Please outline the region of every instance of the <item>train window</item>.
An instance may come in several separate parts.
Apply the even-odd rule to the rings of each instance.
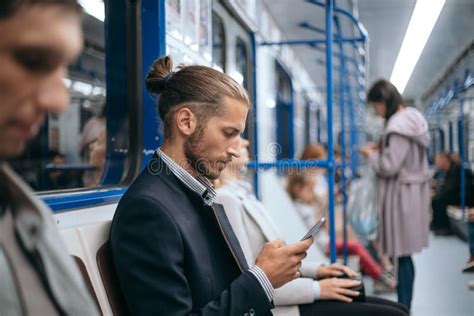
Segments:
[[[276,89],[277,93],[276,110],[277,119],[276,130],[276,139],[280,147],[277,153],[277,159],[281,160],[282,159],[294,158],[294,143],[293,136],[294,138],[293,117],[294,117],[293,110],[293,90],[290,76],[288,74],[278,62],[276,62]]]
[[[465,117],[464,120],[458,119],[457,123],[458,125],[458,152],[461,153],[461,146],[463,146],[464,157],[462,157],[465,161],[469,159],[468,157],[469,155],[469,122]]]
[[[305,106],[304,125],[304,144],[305,146],[309,144],[311,141],[311,120],[313,113],[311,113],[311,110],[310,103],[306,98],[305,101]]]
[[[250,87],[249,74],[248,67],[249,69],[249,62],[248,51],[247,47],[245,43],[242,39],[237,37],[236,41],[235,50],[235,70],[230,75],[250,93],[251,91]],[[252,117],[250,114],[247,118],[246,126],[242,136],[247,139],[252,143],[252,136],[250,131],[253,127],[253,122]],[[251,157],[253,154],[251,152]]]
[[[242,39],[238,38],[237,37],[235,49],[235,73],[232,74],[235,79],[243,86],[249,91],[248,69],[249,65],[248,52],[247,47],[245,43]]]
[[[453,123],[451,120],[448,124],[448,146],[449,152],[453,152]]]
[[[100,186],[106,162],[107,142],[106,89],[106,75],[104,15],[93,15],[85,14],[83,21],[84,41],[84,48],[82,53],[73,65],[69,66],[69,72],[64,82],[70,93],[70,106],[66,112],[58,115],[54,114],[49,114],[43,127],[37,137],[30,142],[24,154],[11,162],[13,167],[31,187],[38,191],[71,189]],[[126,151],[128,147],[128,137],[123,138],[127,140],[121,144],[121,148]],[[128,135],[128,127],[124,126],[122,134]],[[101,0],[96,2],[103,8],[104,4]]]
[[[318,107],[307,98],[305,98],[305,144],[306,145],[310,143],[321,143],[320,115],[320,111]]]
[[[225,73],[226,67],[226,43],[224,25],[222,20],[214,11],[212,14],[212,58],[214,66]]]
[[[434,162],[434,159],[436,155],[440,152],[445,150],[445,136],[444,131],[440,128],[434,128],[430,130],[431,141],[431,145],[428,150],[428,157],[430,162]]]
[[[321,137],[322,131],[322,125],[321,114],[321,110],[318,108],[316,111],[316,141],[317,143],[321,143],[322,141],[322,135]]]

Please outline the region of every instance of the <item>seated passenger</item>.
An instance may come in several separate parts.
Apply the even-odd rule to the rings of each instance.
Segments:
[[[248,264],[221,205],[214,204],[216,193],[209,179],[217,179],[227,163],[240,156],[240,134],[244,129],[250,103],[246,91],[230,77],[209,67],[201,66],[182,67],[174,73],[171,57],[163,57],[154,62],[147,76],[146,83],[149,91],[159,96],[158,111],[164,126],[164,143],[157,151],[145,169],[129,188],[120,201],[112,223],[111,232],[111,249],[121,289],[131,315],[270,315],[274,289],[300,276],[298,269],[313,239],[285,246],[282,241],[273,241],[265,244],[256,259]]]
[[[460,164],[453,159],[449,153],[445,152],[437,153],[435,160],[436,167],[444,173],[444,176],[439,190],[432,199],[432,207],[433,213],[431,225],[431,228],[436,235],[444,235],[451,234],[449,219],[447,213],[447,209],[448,205],[461,205],[461,184],[460,182],[461,168]],[[474,186],[472,172],[468,169],[464,169],[465,175],[465,206],[474,206]]]
[[[104,124],[100,129],[98,134],[98,138],[93,142],[89,146],[89,164],[95,168],[94,170],[86,172],[83,177],[84,186],[94,187],[99,185],[104,172],[106,161],[106,129]]]
[[[274,302],[276,306],[294,306],[286,315],[408,315],[407,310],[400,304],[381,299],[368,297],[366,302],[352,302],[359,292],[348,289],[361,283],[357,280],[336,278],[344,274],[352,276],[357,274],[347,267],[337,264],[326,266],[315,263],[305,262],[300,267],[302,277],[286,284],[275,291]],[[246,164],[249,160],[247,151],[248,141],[242,139],[241,156],[233,160],[222,173],[218,181],[217,201],[223,205],[227,216],[239,240],[247,262],[252,263],[255,259],[261,246],[271,240],[279,238],[280,234],[276,225],[264,205],[257,200],[250,185],[243,180]]]
[[[320,168],[316,167],[314,168],[310,168],[307,170],[311,170],[311,173],[314,177],[315,184],[314,189],[314,193],[317,198],[316,204],[320,201],[326,201],[328,197],[328,183],[326,174],[327,172],[325,168]],[[319,161],[322,160],[326,160],[328,156],[326,148],[321,144],[312,143],[305,146],[301,155],[300,160],[315,160]],[[321,203],[319,206],[320,207],[324,206]]]
[[[69,63],[75,59],[79,52],[83,41],[81,31],[81,8],[76,1],[68,0],[41,1],[2,0],[0,7],[0,186],[0,315],[99,315],[81,277],[81,273],[68,253],[58,233],[56,225],[51,216],[51,210],[35,197],[29,188],[18,175],[14,173],[6,161],[20,155],[24,150],[29,140],[36,135],[48,113],[60,113],[67,109],[69,102],[67,91],[63,81]]]
[[[287,190],[294,203],[296,209],[309,229],[315,224],[320,217],[324,215],[327,209],[321,209],[314,194],[314,182],[313,178],[308,171],[299,171],[301,172],[291,174],[288,179]],[[385,270],[372,256],[352,231],[348,224],[348,230],[347,248],[348,254],[357,255],[360,259],[361,268],[363,273],[370,276],[375,280],[383,282],[389,288],[394,289],[396,284],[393,276],[390,272]],[[343,222],[341,210],[335,210],[336,226],[336,249],[338,254],[341,255],[343,251],[343,238],[342,240]],[[326,226],[316,238],[316,242],[322,251],[329,254],[329,233]]]

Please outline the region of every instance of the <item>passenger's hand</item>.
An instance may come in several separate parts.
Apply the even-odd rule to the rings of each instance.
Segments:
[[[313,237],[287,246],[282,240],[278,240],[266,243],[263,247],[256,259],[256,265],[262,269],[268,278],[274,288],[278,288],[288,282],[300,277],[299,269],[301,265],[301,261],[306,257],[306,252],[313,242]]]
[[[323,279],[331,277],[337,277],[341,276],[345,274],[349,277],[356,277],[357,273],[348,267],[340,264],[335,263],[328,266],[322,265],[317,269],[316,275],[316,279]]]
[[[367,145],[359,147],[359,152],[366,157],[370,156],[370,155],[376,151],[378,147],[376,144],[372,143],[368,143]]]
[[[325,300],[337,300],[345,302],[352,302],[352,297],[356,297],[360,294],[358,291],[354,291],[347,288],[357,286],[362,282],[359,280],[344,279],[334,278],[329,278],[319,281],[321,292],[320,299]]]

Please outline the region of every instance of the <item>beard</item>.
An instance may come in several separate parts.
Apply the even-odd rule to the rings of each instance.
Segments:
[[[218,179],[223,169],[225,168],[226,164],[229,160],[227,159],[224,160],[212,159],[206,156],[206,147],[203,141],[204,137],[204,126],[199,126],[193,134],[185,141],[184,146],[184,153],[187,161],[196,172],[202,176],[210,180]]]

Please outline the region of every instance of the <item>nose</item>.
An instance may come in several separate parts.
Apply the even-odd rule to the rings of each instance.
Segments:
[[[228,148],[228,154],[236,158],[239,158],[241,155],[240,146],[240,139],[238,138],[235,140],[234,140],[232,144]]]
[[[45,111],[50,112],[58,113],[62,112],[66,109],[69,104],[69,95],[63,79],[66,74],[66,70],[64,66],[50,75],[40,84],[38,93],[37,98],[37,103],[40,108]]]

